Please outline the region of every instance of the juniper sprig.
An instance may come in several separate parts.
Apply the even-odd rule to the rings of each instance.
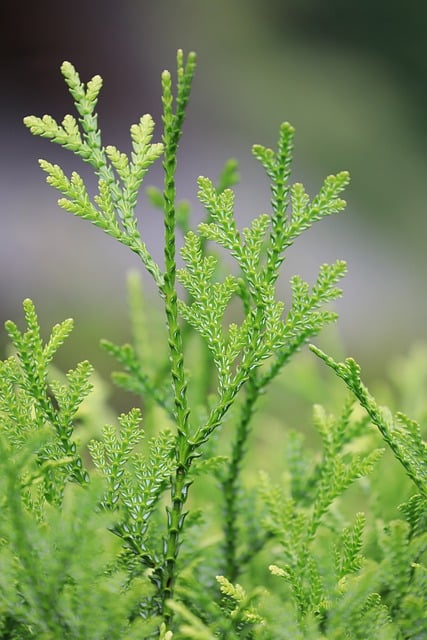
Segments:
[[[421,638],[427,633],[425,613],[427,529],[426,447],[421,425],[400,413],[392,414],[379,406],[360,380],[360,367],[351,358],[340,364],[313,346],[312,350],[342,379],[367,413],[361,418],[351,399],[335,417],[322,408],[330,399],[325,385],[312,384],[325,395],[314,411],[315,435],[307,437],[287,426],[293,418],[288,405],[279,411],[287,416],[282,447],[273,443],[283,471],[278,477],[254,468],[254,456],[248,457],[256,410],[262,410],[260,422],[266,442],[275,421],[259,400],[274,384],[286,403],[286,367],[299,350],[338,317],[330,306],[341,294],[339,284],[347,269],[343,260],[321,265],[313,285],[293,274],[288,301],[280,300],[278,282],[289,248],[315,223],[344,209],[342,194],[350,179],[345,171],[327,177],[313,199],[291,175],[295,131],[287,121],[280,125],[276,150],[255,144],[251,152],[270,182],[270,207],[240,229],[235,212],[235,185],[239,179],[237,161],[227,161],[216,182],[202,175],[198,179],[198,198],[205,215],[194,227],[189,202],[177,200],[176,179],[180,145],[196,63],[195,54],[178,51],[176,79],[166,70],[161,77],[163,132],[156,142],[154,120],[147,114],[130,127],[130,154],[103,143],[96,110],[103,80],[96,75],[85,85],[72,65],[64,61],[61,70],[77,111],[58,122],[49,115],[24,118],[29,131],[69,150],[92,168],[98,184],[94,196],[76,170],[69,175],[58,165],[39,160],[49,184],[60,192],[59,207],[95,225],[136,254],[154,282],[161,303],[162,323],[142,294],[139,274],[129,276],[130,343],[119,345],[105,339],[101,345],[121,366],[112,381],[138,398],[139,405],[110,420],[101,383],[86,360],[62,376],[52,361],[74,326],[70,319],[56,325],[44,341],[33,302],[24,300],[25,330],[6,322],[12,353],[0,365],[0,637],[17,639],[130,640],[137,639],[313,640],[343,638],[354,640]],[[164,222],[163,261],[156,262],[141,233],[137,215],[147,172],[158,159],[163,163],[163,187],[147,187],[145,196]],[[382,442],[401,464],[406,501],[383,505],[386,483],[381,476]]]

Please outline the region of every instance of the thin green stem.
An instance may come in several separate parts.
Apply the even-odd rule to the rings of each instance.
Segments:
[[[184,370],[183,343],[181,329],[179,324],[178,313],[177,294],[175,285],[176,277],[176,199],[175,176],[177,161],[177,151],[190,90],[195,64],[195,56],[190,54],[186,68],[183,67],[182,52],[178,52],[178,93],[176,101],[176,114],[173,113],[173,98],[171,88],[171,80],[169,72],[164,72],[162,78],[163,82],[164,130],[163,140],[165,152],[163,165],[165,174],[163,195],[164,201],[165,246],[164,250],[165,264],[164,282],[161,290],[165,300],[165,307],[168,330],[168,340],[170,356],[172,381],[174,392],[175,409],[179,435],[188,436],[188,424],[189,410],[187,400],[187,382]]]
[[[239,537],[238,522],[239,506],[238,502],[239,482],[243,459],[246,452],[247,441],[250,433],[250,422],[254,412],[256,402],[260,394],[255,376],[251,376],[247,384],[245,401],[241,408],[240,417],[227,474],[222,484],[225,503],[224,516],[224,575],[233,583],[237,580],[241,567],[240,560],[237,556],[237,550]]]
[[[217,403],[212,409],[206,422],[203,426],[198,429],[192,440],[195,447],[198,447],[207,441],[212,432],[216,430],[222,423],[224,417],[232,405],[237,394],[242,386],[247,380],[249,375],[247,370],[242,368],[238,373],[232,383],[221,395]]]
[[[182,334],[179,321],[176,286],[176,199],[175,176],[177,161],[177,152],[195,67],[195,54],[190,54],[185,68],[183,62],[183,53],[178,51],[178,76],[175,114],[173,110],[173,100],[170,73],[164,72],[162,76],[163,95],[164,151],[164,211],[165,247],[164,251],[165,263],[164,283],[161,290],[164,298],[168,332],[168,340],[176,422],[177,428],[176,467],[174,475],[171,479],[171,507],[167,509],[167,533],[164,543],[163,565],[160,572],[161,583],[162,613],[166,621],[170,623],[172,616],[172,611],[165,612],[165,602],[173,596],[176,579],[176,565],[185,515],[184,508],[190,484],[188,475],[192,460],[194,447],[189,443],[189,417],[190,411],[187,395],[187,378],[184,368],[184,354]]]
[[[238,557],[237,553],[239,538],[238,522],[239,508],[239,483],[243,459],[246,452],[247,441],[251,431],[250,422],[255,411],[256,403],[266,385],[272,381],[285,365],[293,353],[305,342],[306,336],[301,334],[286,348],[279,352],[269,370],[265,373],[253,372],[249,378],[246,388],[246,396],[240,412],[240,420],[237,426],[236,435],[232,448],[232,453],[226,477],[222,484],[225,504],[224,511],[224,574],[232,583],[236,582],[244,564],[243,559],[249,560],[249,553]]]

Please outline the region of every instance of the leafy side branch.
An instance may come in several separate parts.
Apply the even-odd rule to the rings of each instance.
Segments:
[[[41,118],[33,116],[25,117],[24,122],[33,134],[42,136],[72,151],[93,167],[98,180],[98,192],[92,203],[83,180],[75,170],[69,179],[59,166],[40,159],[40,166],[47,174],[47,182],[63,194],[57,203],[63,208],[81,218],[87,219],[136,253],[160,288],[163,282],[162,274],[150,254],[138,231],[135,215],[138,193],[147,170],[162,155],[163,149],[162,143],[151,143],[154,125],[152,118],[148,115],[142,117],[139,123],[131,126],[132,151],[130,159],[113,146],[103,147],[95,109],[103,80],[97,75],[85,87],[73,66],[65,61],[60,68],[74,100],[79,117],[78,122],[72,115],[66,115],[60,125],[50,116],[46,115]]]
[[[394,417],[388,409],[380,407],[361,380],[360,373],[360,366],[351,358],[347,358],[344,363],[338,363],[315,346],[311,345],[311,350],[329,366],[345,383],[349,389],[356,397],[369,416],[373,424],[377,427],[383,438],[392,451],[397,460],[402,464],[407,474],[412,480],[423,497],[427,499],[427,446],[423,439],[420,426],[417,422],[408,418],[405,414],[398,412]]]

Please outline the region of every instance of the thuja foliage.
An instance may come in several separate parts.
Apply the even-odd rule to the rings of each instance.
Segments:
[[[95,109],[103,81],[97,75],[85,85],[68,61],[61,68],[78,113],[58,123],[51,116],[25,118],[29,130],[71,151],[92,167],[98,184],[94,197],[77,171],[68,176],[59,166],[40,160],[49,184],[60,192],[60,207],[94,224],[135,253],[156,285],[164,311],[164,331],[152,351],[153,307],[145,303],[138,275],[128,279],[132,341],[126,344],[101,343],[121,367],[112,377],[116,384],[140,398],[139,406],[119,416],[115,424],[104,425],[98,403],[89,400],[103,388],[87,361],[63,375],[52,365],[56,353],[73,329],[71,319],[54,326],[48,339],[43,338],[33,302],[24,301],[25,328],[8,321],[6,328],[12,344],[11,355],[0,364],[0,472],[2,516],[0,520],[0,637],[7,639],[163,639],[395,639],[427,637],[427,455],[421,427],[415,420],[380,407],[361,381],[359,366],[351,359],[338,363],[315,347],[311,348],[346,383],[350,394],[334,415],[318,404],[313,411],[314,436],[294,426],[287,405],[280,408],[284,421],[280,437],[279,474],[268,474],[269,460],[258,460],[253,430],[272,431],[273,414],[259,400],[271,386],[285,391],[289,363],[301,347],[337,318],[328,304],[341,294],[338,284],[347,269],[343,261],[322,265],[312,286],[297,275],[290,279],[291,299],[285,304],[276,296],[279,274],[288,249],[301,233],[325,217],[344,210],[341,194],[350,179],[346,171],[328,177],[312,199],[300,183],[290,183],[294,129],[287,123],[281,124],[276,151],[256,144],[252,152],[271,183],[270,211],[257,216],[247,228],[239,229],[234,213],[234,184],[239,180],[235,161],[227,162],[217,182],[200,176],[198,198],[205,212],[203,221],[193,228],[188,203],[177,201],[175,183],[179,146],[195,65],[195,55],[179,52],[175,84],[169,72],[162,73],[163,131],[160,142],[153,142],[154,122],[148,114],[131,127],[131,155],[103,143]],[[149,187],[145,192],[154,211],[142,215],[161,215],[164,222],[164,261],[159,265],[142,237],[136,215],[147,170],[160,159],[165,177],[162,188]],[[307,368],[305,385],[323,387]],[[399,490],[387,494],[394,481]],[[317,400],[328,403],[333,393]]]

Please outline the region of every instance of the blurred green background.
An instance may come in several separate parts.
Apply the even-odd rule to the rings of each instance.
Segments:
[[[275,145],[279,124],[288,119],[297,129],[293,180],[303,181],[313,196],[326,175],[347,168],[352,177],[346,213],[318,224],[290,250],[281,286],[286,297],[286,282],[296,272],[313,281],[320,263],[345,258],[350,272],[343,284],[344,296],[337,306],[340,316],[338,331],[345,353],[355,356],[370,375],[381,375],[392,355],[404,353],[414,341],[426,339],[427,306],[424,295],[427,260],[425,245],[427,230],[425,186],[427,170],[427,128],[425,114],[427,51],[426,45],[427,5],[421,2],[313,0],[155,1],[75,0],[71,3],[48,0],[43,3],[10,3],[2,9],[0,122],[2,146],[0,174],[1,214],[0,293],[1,320],[20,317],[22,298],[32,297],[46,326],[71,315],[78,325],[64,356],[66,366],[87,357],[103,370],[111,365],[98,348],[98,338],[106,337],[123,342],[128,336],[125,302],[125,272],[138,264],[135,258],[99,231],[57,209],[55,192],[46,185],[36,161],[41,156],[87,175],[87,171],[65,151],[31,136],[22,125],[23,115],[48,113],[60,119],[74,108],[58,70],[64,58],[74,63],[85,81],[98,72],[105,80],[98,110],[105,143],[128,149],[128,126],[148,111],[160,125],[160,74],[163,68],[174,69],[177,47],[198,52],[198,70],[181,148],[178,176],[178,195],[193,202],[194,221],[202,214],[196,200],[196,178],[200,173],[215,178],[228,157],[239,159],[242,181],[237,188],[237,213],[240,225],[268,208],[269,194],[266,180],[250,152],[252,143]],[[141,228],[158,260],[162,260],[160,215],[141,203]],[[161,184],[160,164],[146,183]]]

